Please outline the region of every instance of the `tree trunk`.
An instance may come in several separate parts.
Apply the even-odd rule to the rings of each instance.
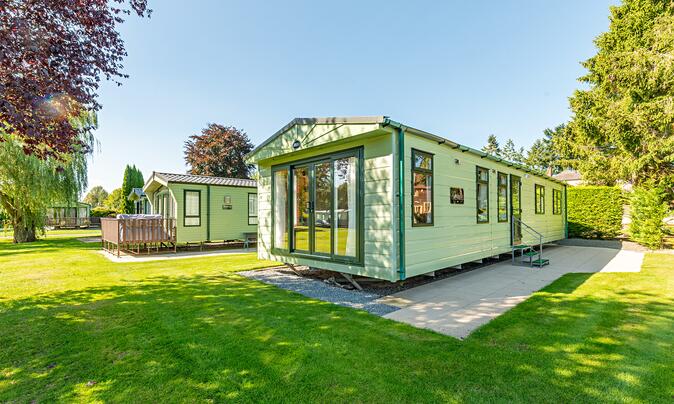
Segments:
[[[36,227],[23,224],[16,223],[13,225],[14,235],[14,240],[13,238],[14,243],[32,242],[36,241]]]

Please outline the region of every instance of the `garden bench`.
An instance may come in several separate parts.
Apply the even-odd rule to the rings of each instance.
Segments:
[[[253,243],[257,243],[257,232],[244,232],[243,235],[243,244],[245,249],[249,248],[251,242]]]

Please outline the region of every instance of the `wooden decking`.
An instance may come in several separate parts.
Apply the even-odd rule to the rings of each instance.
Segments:
[[[101,218],[102,244],[103,249],[119,256],[121,251],[133,253],[140,253],[146,250],[148,254],[153,250],[158,251],[160,247],[171,247],[175,252],[176,246],[176,223],[175,219],[156,218],[123,219],[111,218]]]

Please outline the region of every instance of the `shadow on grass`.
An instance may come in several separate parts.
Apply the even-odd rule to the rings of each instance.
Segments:
[[[0,303],[0,401],[62,400],[147,401],[365,401],[379,402],[462,401],[654,401],[671,398],[671,385],[674,319],[672,299],[636,290],[606,297],[571,295],[577,286],[588,280],[589,274],[575,274],[564,277],[462,342],[441,335],[311,299],[233,275],[180,277],[158,277],[126,286],[102,287]]]

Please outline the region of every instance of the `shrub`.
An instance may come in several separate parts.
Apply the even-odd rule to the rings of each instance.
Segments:
[[[668,206],[665,200],[665,193],[662,188],[645,186],[635,188],[630,198],[631,206],[631,222],[629,228],[630,237],[635,241],[651,249],[661,249],[665,231],[663,220],[668,214]]]
[[[102,207],[97,207],[92,209],[91,212],[91,216],[96,217],[108,217],[115,216],[119,213],[115,210],[100,206]]]
[[[568,231],[569,237],[612,239],[618,237],[621,233],[624,197],[622,192],[618,187],[598,186],[579,186],[577,187],[568,187],[567,191],[568,225]]]

